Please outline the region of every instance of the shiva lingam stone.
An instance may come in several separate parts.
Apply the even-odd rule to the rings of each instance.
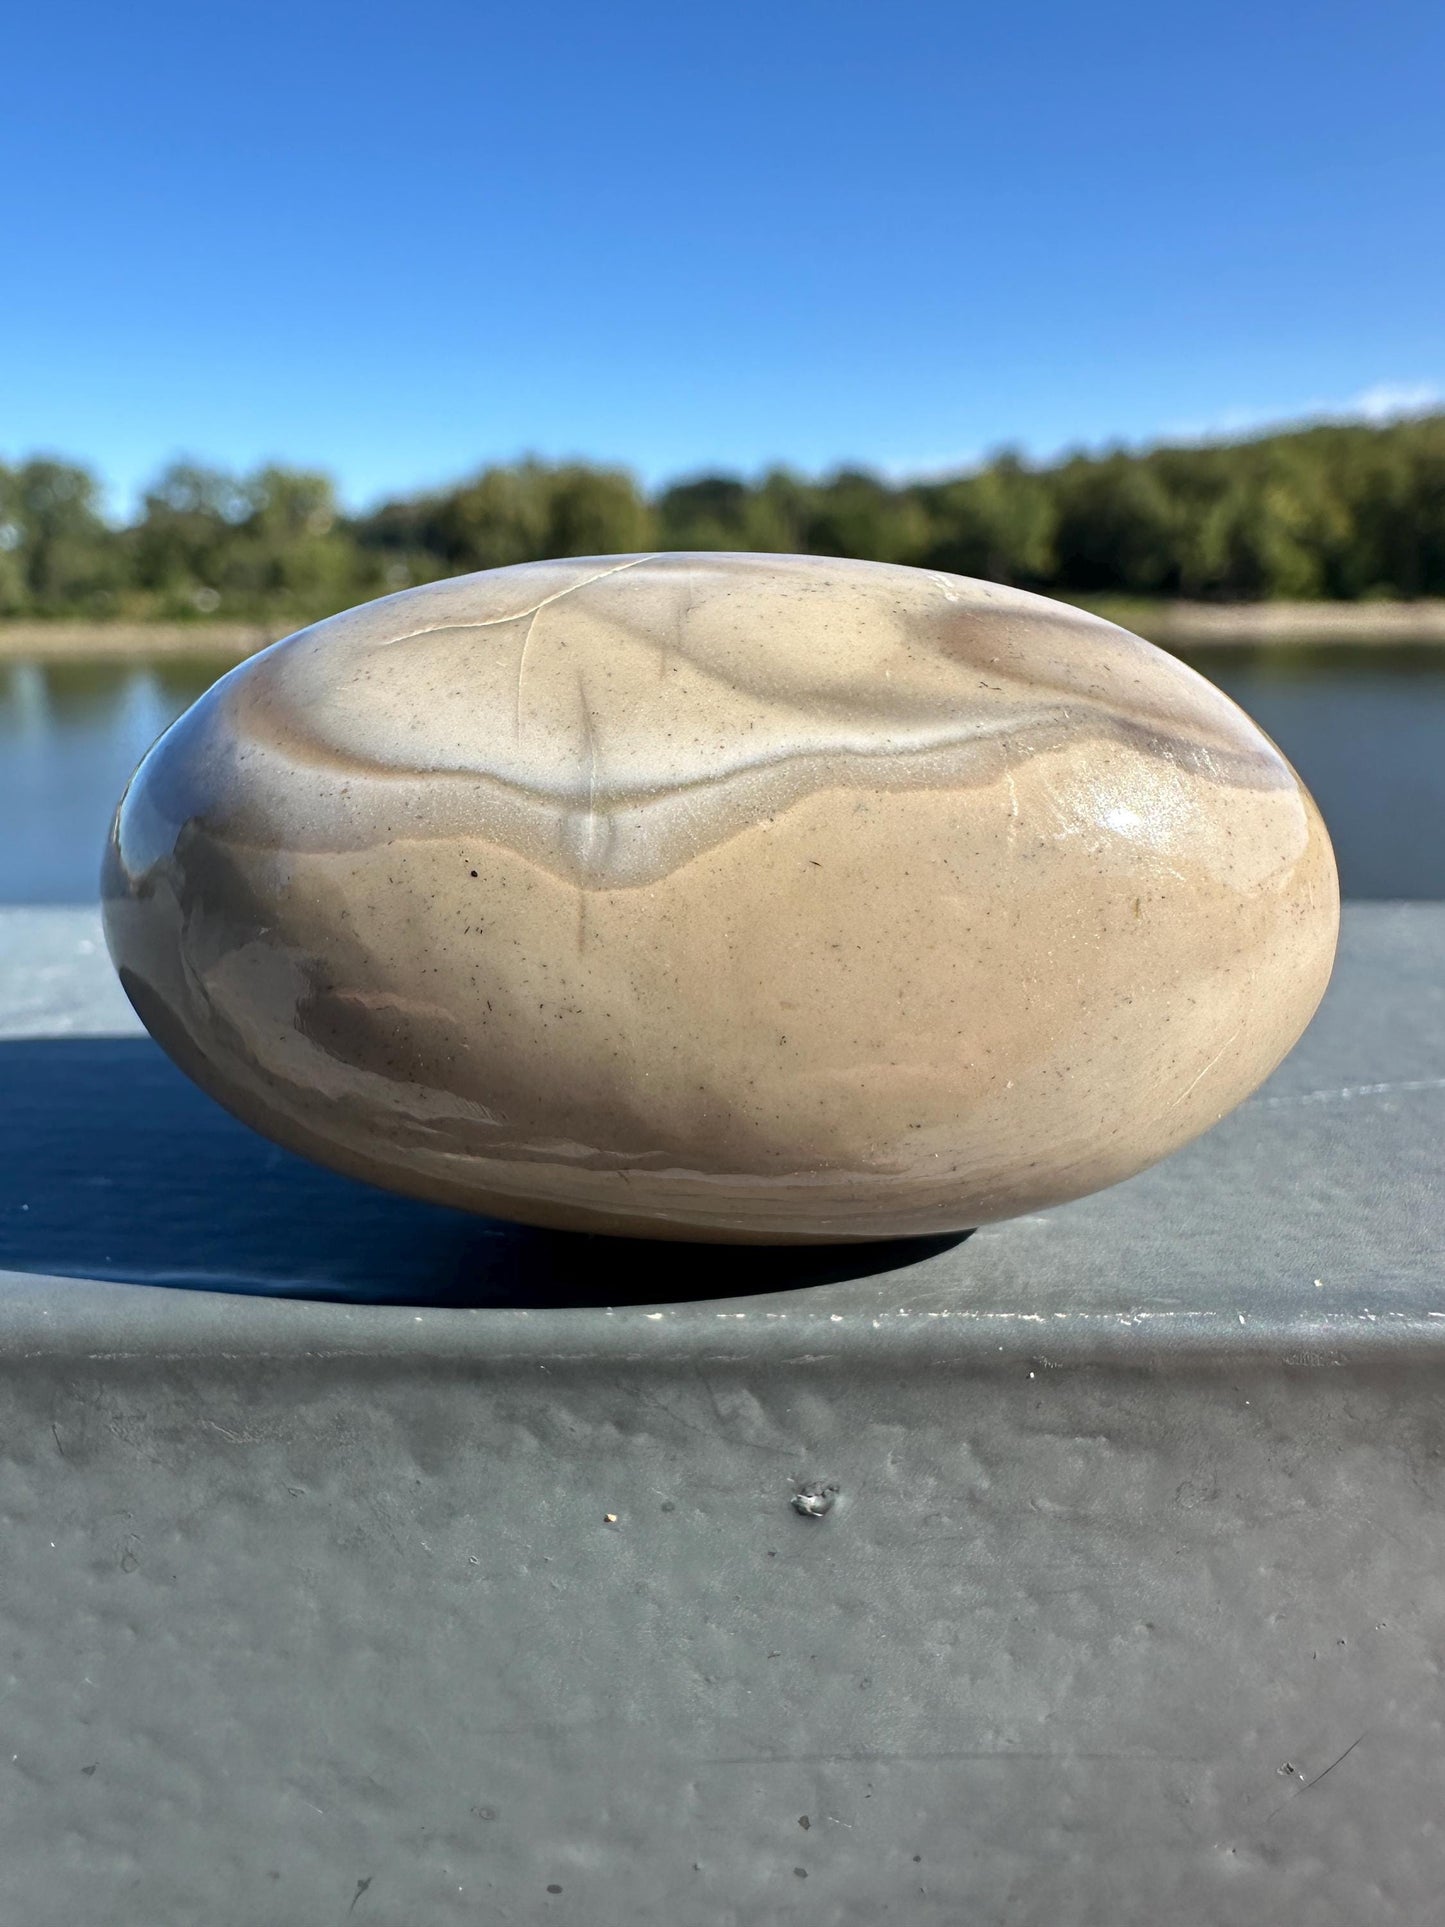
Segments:
[[[1065,604],[944,573],[830,558],[670,553],[544,562],[476,574],[396,594],[302,630],[221,678],[150,750],[119,805],[103,877],[109,943],[126,990],[157,1041],[213,1097],[272,1139],[354,1176],[433,1200],[551,1227],[697,1240],[831,1242],[938,1233],[1030,1211],[1124,1180],[1214,1124],[1267,1076],[1311,1019],[1333,965],[1339,899],[1331,844],[1312,800],[1275,745],[1209,681],[1128,632]]]

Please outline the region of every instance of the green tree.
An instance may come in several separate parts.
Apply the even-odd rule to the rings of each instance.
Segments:
[[[249,506],[244,484],[229,472],[182,460],[167,467],[143,495],[141,519],[130,533],[133,581],[168,605],[206,609],[220,594]]]
[[[978,474],[921,490],[931,525],[930,538],[923,558],[930,566],[968,576],[1032,587],[1050,581],[1055,569],[1056,502],[1045,479],[1028,468],[1016,455],[1005,451]]]
[[[706,475],[672,485],[660,495],[657,506],[658,546],[665,550],[779,553],[809,553],[820,489],[787,469],[773,468],[754,485],[732,476]]]
[[[15,616],[23,611],[29,598],[21,551],[23,535],[19,520],[18,485],[15,473],[8,465],[0,464],[0,616]]]
[[[198,612],[250,616],[308,616],[329,611],[378,587],[375,569],[367,570],[349,528],[340,519],[333,484],[325,475],[269,465],[244,478],[188,461],[169,467],[144,496],[142,517],[131,537],[135,579],[167,613]]]
[[[1176,506],[1157,474],[1137,458],[1120,451],[1101,458],[1073,457],[1052,473],[1056,586],[1082,591],[1125,589],[1146,593],[1168,593],[1177,589],[1179,574],[1179,518]]]
[[[805,547],[808,552],[907,564],[915,562],[927,551],[931,529],[925,505],[908,489],[892,488],[867,471],[845,469],[836,472],[810,491],[809,509],[804,522]]]
[[[18,576],[28,608],[47,614],[88,607],[104,613],[112,593],[124,579],[124,562],[116,536],[100,516],[98,483],[89,470],[53,457],[33,457],[9,473],[4,523],[9,576]]]
[[[1242,441],[1071,456],[1053,466],[1032,466],[1006,451],[975,471],[936,481],[893,484],[861,468],[812,479],[778,466],[754,480],[709,473],[673,483],[649,503],[626,471],[577,463],[492,466],[458,487],[384,502],[361,516],[343,516],[326,475],[272,465],[242,477],[195,462],[175,462],[152,484],[131,527],[106,522],[94,476],[77,464],[42,455],[0,469],[0,614],[209,614],[303,620],[385,591],[460,571],[559,556],[679,549],[817,553],[913,563],[1065,593],[1180,594],[1221,598],[1445,595],[1445,414],[1382,425],[1324,423]]]
[[[223,593],[240,598],[247,606],[310,615],[333,609],[360,587],[361,563],[352,536],[340,521],[334,487],[326,475],[267,466],[248,478],[243,491],[245,507],[223,578]]]
[[[652,512],[626,471],[575,464],[549,465],[530,460],[512,467],[494,467],[450,494],[433,498],[419,526],[422,545],[437,555],[450,571],[484,569],[556,556],[633,553],[652,547]]]

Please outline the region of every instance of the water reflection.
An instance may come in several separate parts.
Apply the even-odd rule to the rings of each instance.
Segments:
[[[1313,789],[1334,835],[1346,893],[1356,897],[1445,897],[1445,649],[1427,646],[1275,645],[1195,651],[1187,659],[1239,701],[1280,745]],[[95,895],[100,853],[111,813],[131,771],[155,737],[229,665],[212,659],[169,658],[151,663],[86,660],[48,664],[0,662],[0,824],[0,902],[54,903],[91,900]]]
[[[1355,898],[1445,898],[1445,649],[1424,645],[1276,645],[1257,649],[1223,648],[1192,654],[1188,659],[1243,706],[1288,755],[1316,797],[1334,838],[1344,893]]]
[[[170,660],[152,664],[80,660],[61,663],[0,663],[0,822],[13,828],[0,841],[0,901],[42,903],[87,901],[95,898],[102,848],[112,811],[134,767],[151,743],[227,666],[213,661]]]

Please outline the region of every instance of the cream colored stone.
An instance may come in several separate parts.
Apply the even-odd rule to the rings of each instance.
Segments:
[[[1339,912],[1333,853],[1314,804],[1275,747],[1210,683],[1126,631],[1049,600],[948,575],[834,559],[707,554],[572,560],[499,570],[395,595],[302,631],[231,672],[170,730],[143,763],[120,806],[106,866],[106,918],[113,956],[140,1015],[185,1071],[256,1129],[344,1171],[418,1195],[542,1224],[691,1239],[835,1241],[938,1232],[1028,1211],[1123,1179],[1197,1135],[1253,1090],[1297,1039],[1329,979]]]

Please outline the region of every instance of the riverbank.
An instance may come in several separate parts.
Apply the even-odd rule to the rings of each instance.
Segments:
[[[87,622],[60,619],[49,621],[0,621],[0,661],[59,662],[105,660],[187,660],[230,664],[240,661],[295,629],[294,623],[252,624],[205,621],[179,622]]]
[[[1372,645],[1445,644],[1445,600],[1330,602],[1262,602],[1230,604],[1097,597],[1076,599],[1080,604],[1166,648],[1337,644]]]
[[[1368,645],[1445,645],[1445,600],[1337,602],[1270,602],[1223,604],[1099,597],[1075,599],[1078,603],[1164,647],[1174,649],[1339,644]],[[228,664],[238,662],[293,630],[287,622],[243,623],[208,620],[177,622],[28,621],[0,621],[0,661],[194,660]]]

